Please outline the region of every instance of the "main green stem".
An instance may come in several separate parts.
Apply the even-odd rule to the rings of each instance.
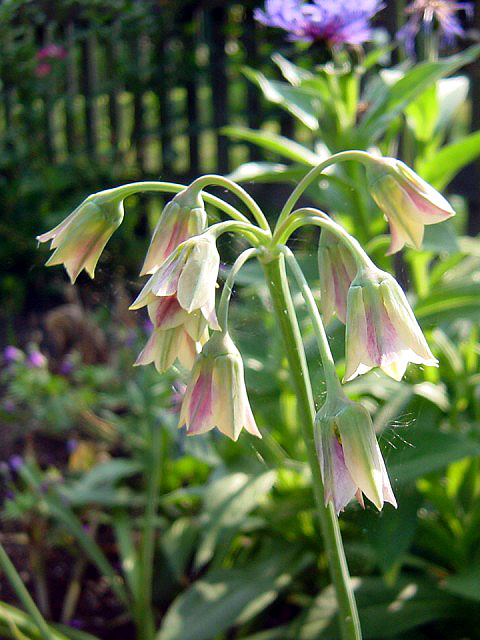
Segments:
[[[308,369],[301,336],[286,276],[284,255],[275,255],[269,262],[264,262],[265,273],[272,300],[275,315],[283,337],[293,383],[297,398],[298,410],[310,468],[315,499],[328,560],[329,567],[337,598],[341,636],[342,640],[361,640],[361,630],[355,600],[352,589],[337,518],[331,503],[325,506],[323,485],[320,468],[315,448],[313,427],[315,415],[315,410]]]

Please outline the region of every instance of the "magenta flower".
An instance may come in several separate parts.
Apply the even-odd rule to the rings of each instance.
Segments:
[[[38,50],[36,55],[38,60],[42,60],[50,58],[55,58],[60,59],[66,57],[66,50],[62,47],[53,43],[51,43]]]
[[[47,359],[45,355],[38,351],[32,351],[28,357],[28,363],[30,367],[36,368],[40,368],[42,369],[46,367],[48,363]]]
[[[188,188],[176,195],[165,207],[154,230],[149,248],[140,275],[153,274],[157,269],[181,243],[193,236],[203,233],[207,227],[207,216],[199,190]]]
[[[88,196],[69,216],[52,230],[36,237],[39,242],[51,241],[50,247],[55,250],[45,265],[50,266],[63,263],[73,284],[83,268],[93,278],[96,265],[105,246],[113,233],[122,222],[124,213],[123,202],[115,193],[115,189],[110,189]]]
[[[179,426],[186,425],[188,435],[192,435],[204,433],[216,427],[223,433],[233,440],[237,440],[243,427],[252,435],[261,437],[252,413],[245,388],[243,365],[240,353],[227,333],[215,332],[205,345],[195,362],[181,407]]]
[[[391,244],[387,253],[392,254],[398,251],[406,244],[419,248],[422,244],[424,232],[424,226],[437,223],[447,219],[456,214],[446,199],[405,164],[397,159],[371,156],[371,160],[366,166],[370,192],[375,201],[388,220],[391,233]]]
[[[318,251],[318,260],[321,298],[320,302],[323,320],[327,325],[334,313],[344,324],[346,320],[347,296],[350,285],[357,272],[355,261],[350,251],[332,234],[322,229]]]
[[[325,504],[332,501],[337,515],[355,497],[363,507],[363,494],[381,511],[385,502],[390,502],[396,509],[397,505],[390,483],[384,462],[376,439],[373,425],[368,411],[360,404],[351,402],[346,398],[336,398],[332,401],[328,400],[317,414],[315,421],[315,442],[324,484]]]
[[[380,0],[315,0],[311,3],[300,0],[266,0],[265,11],[255,9],[255,19],[267,26],[282,28],[289,33],[289,39],[323,42],[330,46],[346,43],[354,45],[361,44],[371,39],[372,33],[369,21],[384,5]]]
[[[8,345],[4,351],[4,357],[7,364],[10,364],[14,362],[21,362],[25,360],[25,355],[23,351],[12,345]]]
[[[347,381],[378,366],[388,375],[397,380],[401,379],[409,362],[434,366],[439,364],[431,352],[402,289],[391,275],[372,266],[370,269],[364,269],[353,281],[349,290],[347,300],[346,343],[346,368],[343,380]]]
[[[215,312],[215,290],[220,260],[214,237],[208,233],[190,238],[179,246],[151,277],[129,309],[137,309],[154,302],[160,298],[175,296],[179,306],[189,314],[199,309],[211,328],[218,329],[218,324]]]

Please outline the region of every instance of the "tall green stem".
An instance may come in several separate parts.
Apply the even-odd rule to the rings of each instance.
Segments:
[[[259,254],[259,249],[250,248],[241,253],[236,260],[233,265],[223,286],[222,294],[219,303],[217,316],[219,324],[224,333],[227,331],[228,317],[228,307],[233,288],[235,278],[238,272],[247,260]]]
[[[337,518],[331,503],[325,507],[322,478],[315,447],[313,430],[315,411],[310,379],[301,336],[285,271],[285,259],[281,253],[264,263],[265,275],[272,299],[275,316],[284,340],[284,344],[290,367],[290,371],[297,398],[298,410],[310,468],[315,499],[326,550],[331,575],[337,597],[341,635],[342,640],[361,640],[361,630],[355,601],[351,585]]]
[[[4,549],[0,542],[0,566],[27,612],[31,616],[32,620],[36,625],[41,635],[44,640],[53,640],[53,635],[39,610],[31,597],[13,564]]]
[[[354,160],[364,163],[370,161],[371,157],[367,152],[356,150],[340,152],[331,156],[308,172],[295,188],[287,200],[281,212],[277,221],[276,230],[281,225],[293,209],[298,200],[311,183],[329,166],[341,161],[347,161]]]

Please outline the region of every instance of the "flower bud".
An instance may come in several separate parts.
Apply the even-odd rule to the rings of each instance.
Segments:
[[[397,504],[393,493],[385,466],[376,438],[372,422],[369,413],[362,405],[352,402],[345,398],[338,398],[333,402],[328,400],[317,414],[315,421],[315,442],[324,484],[325,504],[332,502],[338,515],[355,495],[359,503],[363,506],[363,493],[381,511],[384,501],[389,502],[396,508]]]
[[[370,192],[375,201],[386,217],[390,225],[391,237],[391,243],[387,253],[392,254],[398,251],[406,244],[417,248],[421,246],[424,233],[424,226],[440,222],[454,215],[454,211],[446,199],[399,159],[370,156],[370,161],[366,166]]]
[[[186,390],[181,409],[179,426],[186,425],[188,435],[204,433],[216,427],[223,433],[236,442],[243,427],[252,435],[261,437],[255,422],[248,399],[244,379],[243,365],[240,353],[227,333],[215,332],[205,344],[194,365],[191,377]]]
[[[115,193],[116,189],[110,189],[89,196],[62,222],[50,231],[38,236],[37,241],[42,242],[51,241],[50,249],[56,249],[45,265],[50,266],[63,263],[73,285],[80,271],[84,268],[93,279],[96,265],[105,246],[113,233],[122,222],[124,213],[123,200]]]
[[[347,300],[346,345],[346,367],[344,381],[349,380],[375,367],[379,367],[392,378],[400,380],[405,372],[408,362],[436,366],[438,363],[431,352],[404,293],[399,285],[391,275],[373,267],[361,271],[353,281],[349,290]]]
[[[181,243],[193,236],[203,233],[207,227],[207,217],[202,198],[199,190],[189,187],[174,196],[172,200],[166,205],[155,227],[147,254],[140,275],[153,274],[157,269]]]
[[[346,305],[348,290],[353,279],[357,272],[355,261],[350,251],[329,232],[322,230],[318,250],[318,261],[321,298],[320,304],[324,323],[328,324],[334,312],[344,324],[346,320]]]

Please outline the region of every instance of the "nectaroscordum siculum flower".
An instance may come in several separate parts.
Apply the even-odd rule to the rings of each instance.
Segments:
[[[373,265],[369,268],[365,268],[359,272],[351,284],[347,298],[346,341],[346,367],[344,380],[348,381],[374,367],[379,367],[387,374],[397,380],[401,379],[409,362],[433,366],[437,366],[438,362],[431,352],[411,308],[401,287],[391,275],[378,269]]]
[[[405,164],[399,160],[392,158],[375,157],[371,155],[370,160],[366,165],[367,177],[371,195],[388,220],[391,233],[391,243],[387,254],[392,254],[402,249],[405,244],[419,248],[422,243],[424,232],[424,226],[437,223],[445,220],[454,215],[454,211],[446,199]]]
[[[92,279],[96,265],[104,248],[114,231],[120,226],[124,215],[123,198],[116,189],[110,189],[89,196],[64,220],[50,231],[36,237],[39,242],[51,241],[51,248],[56,249],[45,265],[50,266],[63,263],[73,285],[81,270],[85,269]]]

